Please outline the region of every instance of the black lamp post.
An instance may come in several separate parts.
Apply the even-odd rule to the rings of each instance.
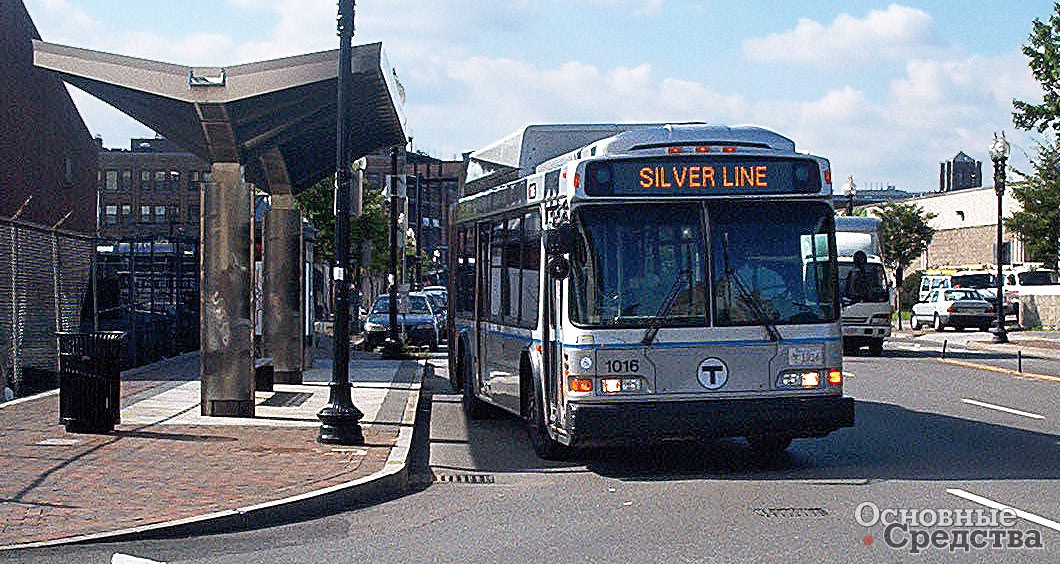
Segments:
[[[854,201],[856,194],[856,185],[852,176],[849,176],[846,186],[847,203],[846,214],[848,216],[852,216],[854,211]]]
[[[997,273],[997,298],[995,307],[997,308],[997,324],[993,341],[997,343],[1007,343],[1008,339],[1004,324],[1005,319],[1003,285],[1003,274],[1002,270],[1003,258],[1002,248],[1003,244],[1002,201],[1005,190],[1006,173],[1005,168],[1007,159],[1010,153],[1010,146],[1003,133],[1000,139],[995,133],[993,142],[990,148],[989,152],[994,165],[994,172],[995,192],[997,196],[997,232],[996,251]]]
[[[349,221],[351,177],[349,146],[347,142],[348,107],[350,99],[352,62],[352,43],[355,0],[339,0],[338,32],[340,40],[338,73],[337,160],[335,203],[336,216],[335,221],[335,279],[336,283],[335,298],[336,311],[334,327],[334,357],[332,379],[329,385],[329,402],[317,413],[321,423],[317,442],[329,444],[356,445],[364,444],[364,435],[358,423],[364,414],[352,404],[349,376],[349,341],[350,325],[348,272],[349,268]]]
[[[397,275],[398,247],[398,202],[400,197],[398,183],[398,146],[390,149],[391,164],[390,211],[390,247],[389,252],[390,282],[388,290],[389,296],[388,335],[383,342],[383,357],[388,358],[399,358],[403,352],[403,345],[399,337],[398,316],[398,300],[397,291],[399,281]]]

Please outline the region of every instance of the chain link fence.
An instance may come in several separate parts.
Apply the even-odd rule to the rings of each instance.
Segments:
[[[92,237],[0,217],[0,271],[0,381],[18,397],[54,387],[58,367],[56,332],[79,330],[86,301],[91,273],[94,241]]]

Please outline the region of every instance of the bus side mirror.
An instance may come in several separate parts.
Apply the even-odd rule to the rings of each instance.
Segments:
[[[570,273],[570,264],[569,260],[562,256],[558,255],[554,255],[549,258],[547,262],[547,270],[552,279],[557,280],[562,280],[568,277]]]
[[[544,243],[546,254],[552,257],[572,253],[574,244],[574,230],[572,225],[566,221],[544,231]]]

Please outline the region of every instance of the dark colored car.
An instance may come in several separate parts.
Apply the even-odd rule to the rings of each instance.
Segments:
[[[438,286],[428,286],[421,291],[428,299],[437,318],[439,327],[442,332],[442,340],[446,340],[446,333],[448,310],[447,312],[448,292],[444,287]]]
[[[405,345],[426,346],[433,351],[438,350],[440,339],[440,329],[437,318],[427,297],[421,294],[398,295],[398,311],[397,315],[398,329]],[[382,295],[375,300],[366,320],[364,333],[366,347],[370,350],[381,344],[388,336],[390,319],[389,310],[390,299],[388,295]]]

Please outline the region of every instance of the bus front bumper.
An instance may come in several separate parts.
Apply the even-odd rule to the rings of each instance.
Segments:
[[[795,438],[822,437],[839,428],[854,426],[854,398],[838,396],[815,396],[817,397],[681,401],[662,401],[580,404],[570,403],[570,422],[571,442],[572,446],[598,446],[633,443],[666,439],[701,439],[756,435],[785,435]]]

